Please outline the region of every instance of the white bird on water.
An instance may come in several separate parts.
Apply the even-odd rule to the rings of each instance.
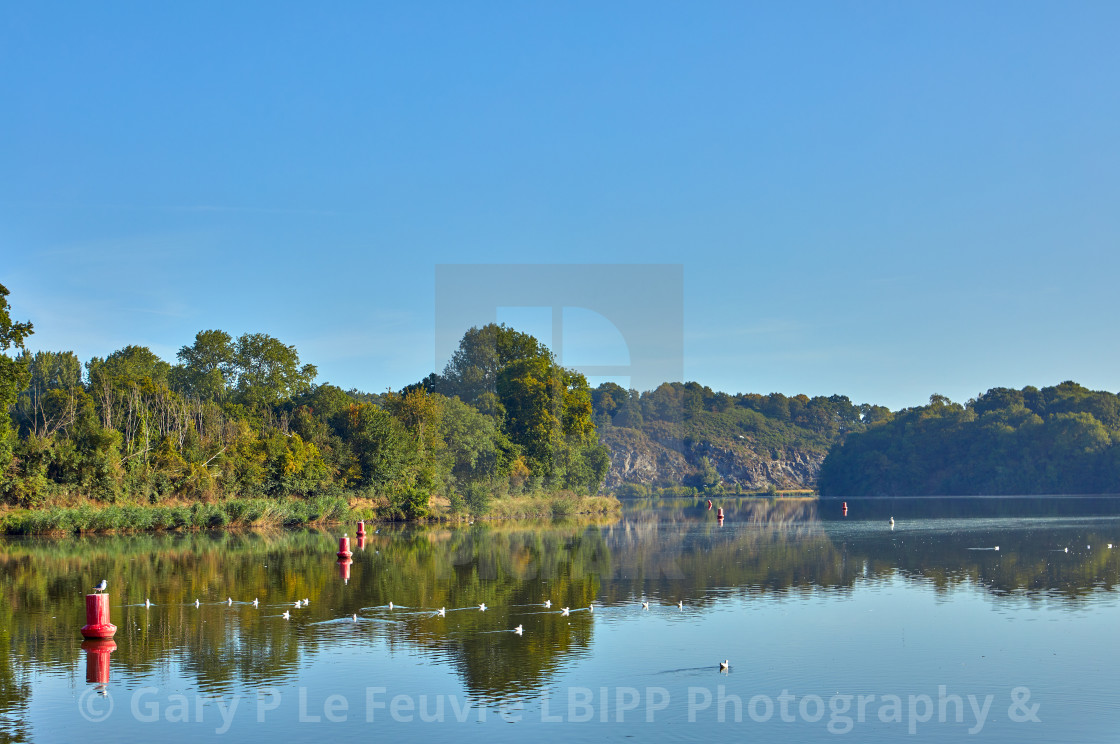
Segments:
[[[442,607],[438,610],[437,615],[441,617],[446,617],[446,607]]]
[[[99,585],[94,587],[93,591],[98,593],[106,591],[107,587],[107,581],[103,578]]]
[[[1109,543],[1107,547],[1109,548],[1107,549],[1111,549],[1113,548],[1113,544],[1111,543]]]
[[[300,608],[301,606],[301,602],[300,600],[296,600],[294,604],[295,609],[296,608]]]
[[[567,607],[563,607],[561,612],[562,616],[569,616],[570,609]]]
[[[514,630],[515,634],[522,635],[523,633],[523,627],[522,625],[518,625]]]
[[[353,622],[357,622],[358,617],[357,617],[356,613],[352,615],[352,620]]]
[[[544,607],[547,608],[551,608],[551,600],[546,600],[544,603]]]
[[[289,611],[285,611],[282,615],[283,618],[287,620],[290,619],[290,613]]]
[[[486,603],[483,603],[479,605],[479,610],[484,612],[487,608],[485,604]]]
[[[679,600],[678,603],[678,608],[682,610],[683,610],[683,600]]]
[[[149,608],[150,608],[151,604],[149,599],[146,599],[144,604],[145,604],[146,609]]]
[[[594,607],[593,603],[594,602],[590,603],[588,608],[589,612],[593,613],[594,611]]]
[[[254,607],[258,607],[259,605],[259,599],[255,597],[252,603]]]
[[[310,600],[306,598],[305,598],[302,600],[303,606],[308,606],[310,602]]]
[[[194,605],[197,609],[200,605],[200,601],[196,598],[195,603],[194,601]]]
[[[723,660],[725,661],[720,662],[720,669],[725,671],[729,669],[729,661],[727,660]]]
[[[231,597],[227,597],[227,606],[232,606],[233,602],[232,598]]]
[[[893,517],[893,516],[889,518],[889,523],[892,528],[895,524],[895,521]]]
[[[393,610],[394,609],[394,605],[392,601],[390,601],[388,605],[389,610]]]
[[[649,609],[649,602],[647,601],[643,601],[642,604],[642,609],[648,611]]]

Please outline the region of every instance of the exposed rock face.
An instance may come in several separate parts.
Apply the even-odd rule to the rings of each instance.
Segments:
[[[725,485],[740,484],[746,490],[760,490],[772,485],[787,489],[810,489],[815,487],[824,453],[794,449],[758,451],[749,439],[732,442],[688,442],[673,438],[655,439],[638,430],[613,427],[600,428],[600,441],[610,449],[611,466],[606,479],[606,488],[614,488],[624,483],[651,485],[668,485],[685,483],[699,472],[703,456],[707,458],[716,469]]]

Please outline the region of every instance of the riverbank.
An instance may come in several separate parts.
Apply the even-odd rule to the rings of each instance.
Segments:
[[[397,507],[388,500],[353,499],[345,495],[324,495],[311,497],[257,498],[235,498],[206,502],[161,504],[127,503],[103,505],[92,502],[32,509],[18,509],[0,512],[0,534],[16,535],[93,533],[123,533],[327,525],[364,520],[371,523],[399,521]],[[619,512],[622,506],[614,496],[588,496],[562,491],[529,494],[491,500],[484,511],[474,514],[452,510],[447,503],[434,500],[427,515],[410,521],[441,522],[481,519],[495,520],[531,518],[550,518],[583,515],[606,515]]]

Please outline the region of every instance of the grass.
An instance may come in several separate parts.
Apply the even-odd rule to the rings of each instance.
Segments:
[[[36,510],[13,511],[0,516],[0,532],[7,534],[44,534],[106,532],[142,532],[168,530],[212,529],[226,527],[246,528],[250,527],[310,525],[346,521],[354,517],[346,497],[333,495],[306,498],[270,499],[255,498],[231,499],[218,502],[171,505],[128,504],[99,507],[88,504],[70,507],[53,507]]]
[[[84,504],[51,506],[38,509],[0,512],[0,534],[19,535],[103,533],[127,533],[321,525],[358,521],[386,521],[396,518],[388,501],[349,497],[343,493],[301,498],[232,498],[219,501],[153,505],[136,503],[105,505]],[[554,518],[582,515],[615,515],[622,506],[613,496],[583,496],[566,490],[490,499],[486,512],[478,517],[488,519]],[[439,521],[458,517],[433,498],[432,520]]]

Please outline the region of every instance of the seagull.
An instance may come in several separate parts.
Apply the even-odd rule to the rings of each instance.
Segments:
[[[308,606],[310,602],[309,599],[305,598],[302,601],[302,602],[304,606]]]
[[[296,608],[300,608],[302,605],[300,600],[296,600],[294,604],[295,609]]]
[[[589,612],[593,613],[594,611],[594,607],[593,602],[591,603],[589,603],[589,607],[588,608]]]
[[[194,601],[194,605],[197,609],[200,605],[200,601],[196,598],[195,603]]]
[[[227,606],[232,606],[233,602],[232,598],[228,597],[227,598]]]
[[[648,601],[644,601],[643,603],[642,601],[642,609],[648,611],[649,609],[649,603]]]
[[[1064,552],[1067,553],[1069,552],[1069,548],[1067,546],[1065,549],[1064,547]]]
[[[720,670],[724,670],[724,671],[729,669],[729,661],[727,660],[723,660],[725,661],[720,662]]]
[[[146,599],[145,601],[145,605],[146,609],[149,608],[150,608],[151,604],[149,599]]]
[[[683,610],[683,600],[679,600],[678,603],[678,608],[682,610]]]
[[[446,607],[442,607],[438,610],[437,615],[441,617],[445,617],[446,615]]]
[[[357,622],[358,617],[357,617],[356,613],[352,615],[352,620],[353,622]]]
[[[895,525],[895,521],[893,517],[893,516],[889,518],[889,523],[892,527]]]
[[[995,551],[999,551],[1000,550],[1000,546],[996,545],[994,548]]]
[[[523,633],[523,627],[522,625],[518,625],[514,630],[515,634],[522,635]]]
[[[564,607],[563,609],[562,607],[562,616],[569,616],[570,611],[568,607]]]
[[[544,607],[547,608],[551,608],[551,600],[546,600],[544,603]]]
[[[388,605],[389,610],[393,610],[394,609],[394,605],[392,601],[390,601]]]
[[[289,611],[285,611],[282,616],[286,620],[290,619],[290,613]]]
[[[99,585],[94,587],[94,592],[102,592],[106,591],[107,587],[107,581],[103,578]]]
[[[252,603],[254,607],[258,607],[259,606],[259,602],[258,598],[255,598]]]
[[[483,603],[479,605],[479,610],[484,612],[487,608],[485,604],[486,603]]]

